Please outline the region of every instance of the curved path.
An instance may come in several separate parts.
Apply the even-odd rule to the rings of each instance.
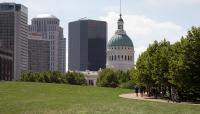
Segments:
[[[135,93],[129,93],[127,94],[123,94],[119,95],[119,97],[131,99],[140,100],[152,101],[161,102],[170,103],[174,103],[171,101],[168,102],[168,100],[160,99],[156,99],[152,97],[147,97],[145,94],[142,98],[139,93],[137,98]],[[195,104],[183,102],[179,103],[176,104],[185,104],[198,105],[200,106],[200,104]]]

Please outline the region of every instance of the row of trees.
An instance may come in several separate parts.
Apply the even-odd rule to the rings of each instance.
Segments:
[[[133,82],[132,77],[130,71],[125,72],[120,70],[115,70],[115,71],[111,69],[103,69],[99,74],[99,76],[97,80],[97,86],[106,87],[111,87],[116,88],[114,87],[128,88],[130,89],[134,87],[135,83]]]
[[[185,37],[182,37],[180,41],[175,43],[176,44],[170,44],[170,42],[165,40],[164,40],[160,42],[156,41],[148,47],[148,49],[140,55],[136,63],[136,67],[131,71],[134,76],[133,77],[133,81],[139,85],[143,85],[146,86],[149,94],[150,96],[152,88],[156,88],[156,89],[160,95],[161,92],[163,96],[165,94],[168,89],[169,91],[171,87],[176,88],[177,91],[180,97],[187,99],[191,99],[196,100],[200,98],[200,27],[192,27],[192,28]]]
[[[20,81],[32,82],[36,82],[51,83],[64,83],[76,85],[86,85],[86,81],[83,74],[75,72],[72,72],[62,73],[58,71],[54,71],[40,72],[36,72],[26,71],[28,72],[24,72],[21,77]]]

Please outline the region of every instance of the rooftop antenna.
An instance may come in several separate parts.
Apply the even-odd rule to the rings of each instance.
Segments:
[[[120,1],[120,19],[122,15],[122,10],[121,5],[121,3],[122,5],[121,0]]]

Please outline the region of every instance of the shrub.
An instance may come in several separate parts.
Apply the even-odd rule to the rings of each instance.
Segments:
[[[20,81],[32,82],[36,82],[53,83],[65,83],[77,85],[85,85],[86,83],[86,81],[83,74],[74,72],[62,73],[58,71],[54,71],[42,72],[34,72],[36,73],[29,71],[25,72],[21,75],[21,77]]]
[[[97,80],[97,84],[98,86],[107,87],[114,87],[112,88],[118,87],[119,82],[117,76],[116,76],[114,71],[110,69],[103,69],[100,73],[98,79]]]
[[[123,83],[122,82],[119,86],[120,88],[129,89],[133,89],[135,85],[135,84],[131,79],[130,81]]]
[[[68,72],[66,75],[66,82],[70,84],[79,85],[85,85],[86,83],[86,81],[84,75],[80,73],[72,72]]]

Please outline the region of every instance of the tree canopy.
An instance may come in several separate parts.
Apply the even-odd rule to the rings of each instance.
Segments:
[[[135,68],[131,71],[133,76],[134,76],[133,80],[139,85],[145,85],[148,89],[149,93],[152,87],[156,87],[160,94],[161,93],[165,93],[168,87],[169,90],[171,87],[175,87],[179,93],[193,99],[198,99],[200,95],[200,27],[192,27],[192,29],[188,31],[188,34],[179,41],[174,44],[170,44],[170,42],[165,40],[164,38],[164,40],[160,42],[156,41],[147,48],[147,50],[140,55],[136,63],[136,68]]]

